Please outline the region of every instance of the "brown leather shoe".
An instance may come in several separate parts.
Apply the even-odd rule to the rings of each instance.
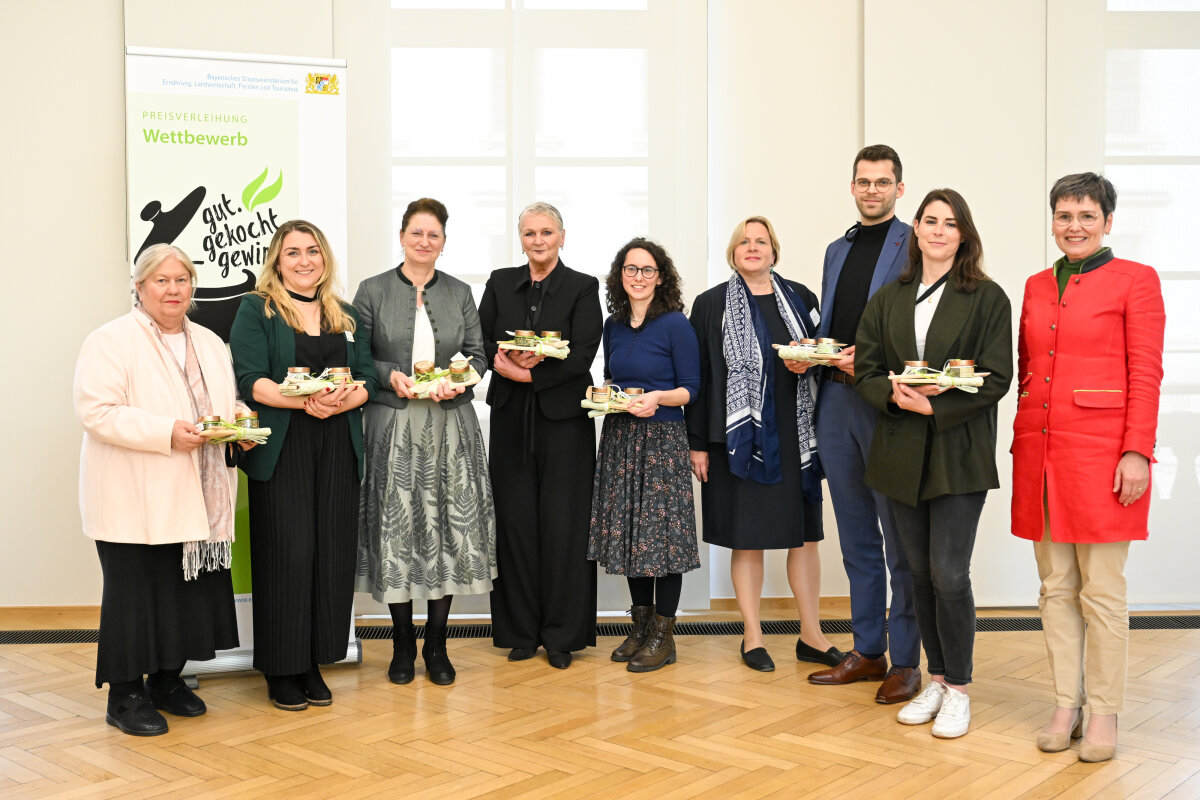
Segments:
[[[837,666],[808,674],[809,683],[821,685],[842,685],[862,681],[876,681],[883,680],[888,670],[888,663],[885,655],[875,659],[868,659],[856,650],[851,650]]]
[[[901,667],[893,666],[887,673],[875,697],[876,702],[882,704],[892,704],[909,701],[917,694],[922,684],[920,667]]]

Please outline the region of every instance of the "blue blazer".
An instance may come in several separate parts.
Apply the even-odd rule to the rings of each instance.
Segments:
[[[902,271],[907,260],[907,243],[912,230],[911,226],[901,221],[898,216],[893,216],[888,232],[888,239],[881,252],[875,268],[869,290],[868,299],[884,285],[895,281]],[[822,280],[821,319],[816,336],[823,338],[828,337],[833,315],[834,301],[838,280],[853,241],[841,236],[828,246],[825,254]]]

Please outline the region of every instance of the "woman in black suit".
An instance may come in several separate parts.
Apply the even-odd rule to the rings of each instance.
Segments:
[[[565,236],[560,213],[548,203],[533,203],[519,215],[518,230],[522,248],[529,260],[525,266],[495,270],[488,280],[479,310],[485,348],[494,368],[486,399],[491,407],[489,457],[497,524],[498,577],[492,586],[491,607],[495,646],[510,648],[509,661],[532,659],[540,645],[546,648],[549,664],[562,670],[570,665],[573,652],[595,644],[596,598],[596,566],[587,560],[591,491],[595,456],[595,426],[578,405],[591,381],[590,369],[601,339],[603,322],[597,278],[570,269],[558,258]],[[497,341],[510,338],[506,330],[557,330],[569,343],[570,354],[564,359],[546,359],[529,352],[498,350]]]

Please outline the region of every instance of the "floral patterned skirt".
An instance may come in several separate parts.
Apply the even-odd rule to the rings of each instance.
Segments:
[[[637,577],[654,577],[684,573],[700,567],[687,437],[684,422],[643,420],[628,414],[605,416],[594,478],[588,559],[599,563],[608,573]]]
[[[484,441],[471,404],[448,409],[430,400],[413,400],[403,410],[371,402],[364,410],[365,475],[360,494],[357,591],[369,592],[378,602],[393,603],[490,592],[497,570],[495,514]]]

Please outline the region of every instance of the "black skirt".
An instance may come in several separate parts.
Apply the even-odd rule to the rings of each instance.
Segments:
[[[195,580],[185,581],[182,566],[182,543],[157,545],[95,542],[104,576],[96,676],[96,685],[134,680],[158,670],[180,668],[187,660],[212,660],[217,650],[236,648],[239,644],[230,570],[202,571]]]
[[[766,485],[737,477],[730,472],[727,452],[722,443],[709,446],[709,480],[701,485],[704,542],[733,549],[780,549],[800,547],[806,542],[823,540],[822,505],[806,502],[803,492],[796,407],[797,376],[786,369],[781,360],[771,350],[765,366],[772,370],[774,400],[772,410],[777,428],[782,478],[777,484]],[[774,342],[787,342],[790,337],[773,295],[754,296]]]

